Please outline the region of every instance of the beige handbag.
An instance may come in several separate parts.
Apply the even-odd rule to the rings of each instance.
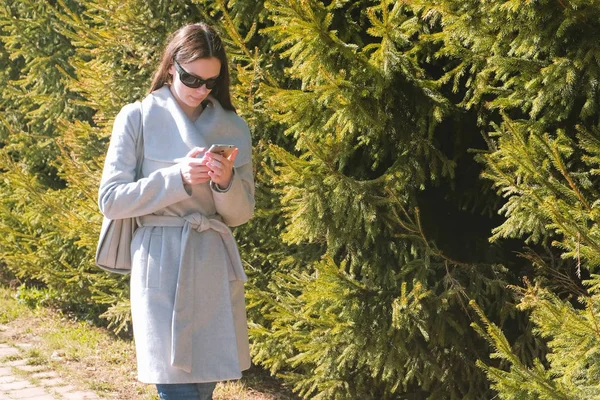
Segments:
[[[96,265],[102,269],[111,272],[122,274],[128,274],[131,270],[132,257],[130,248],[133,235],[138,226],[135,218],[128,218],[112,220],[104,217],[103,221],[95,258]],[[143,118],[140,118],[140,128],[136,143],[136,166],[135,181],[141,176],[141,169],[144,156],[143,147]],[[140,101],[140,115],[142,115],[142,106]]]

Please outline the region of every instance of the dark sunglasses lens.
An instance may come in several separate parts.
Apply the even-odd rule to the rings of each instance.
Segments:
[[[189,74],[184,72],[185,73],[180,73],[180,79],[182,83],[191,88],[196,88],[200,87],[203,83],[204,82],[195,77]]]
[[[218,78],[212,78],[205,81],[203,82],[206,84],[206,88],[210,90],[211,89],[213,89],[216,85],[218,81]]]
[[[212,89],[216,86],[218,78],[213,78],[206,80],[201,79],[191,75],[185,71],[180,74],[180,79],[183,84],[191,88],[198,88],[205,84],[208,90]]]

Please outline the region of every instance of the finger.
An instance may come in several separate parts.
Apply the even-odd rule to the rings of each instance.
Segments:
[[[209,167],[203,164],[195,164],[197,165],[192,165],[190,169],[194,173],[200,173],[207,172],[211,169]]]
[[[201,166],[204,166],[208,161],[209,160],[204,157],[200,157],[202,158],[190,158],[186,159],[187,164],[192,168],[197,168]]]
[[[220,169],[219,170],[223,168],[223,163],[215,159],[213,159],[206,164],[210,169],[214,171],[218,169]]]
[[[209,171],[208,174],[210,178],[214,181],[218,181],[221,176],[221,174],[215,171]]]
[[[189,157],[194,158],[199,154],[205,151],[205,148],[203,147],[195,147],[189,151],[186,155],[186,157]]]
[[[235,159],[239,151],[240,150],[236,147],[228,157],[224,157],[223,155],[216,153],[206,152],[206,156],[211,159],[216,160],[223,162],[229,161],[233,162]]]
[[[185,164],[182,169],[183,173],[189,175],[196,175],[203,172],[207,172],[209,168],[204,165],[198,164],[194,165],[190,165],[191,163],[190,161],[190,164]]]
[[[205,178],[208,176],[209,170],[205,171],[197,172],[195,172],[189,175],[194,179],[199,178]]]
[[[227,159],[233,163],[235,160],[239,152],[239,149],[236,147],[233,151],[232,153]]]
[[[189,179],[192,184],[202,183],[211,180],[207,170],[206,172],[198,173],[193,173],[189,175]]]
[[[219,160],[223,159],[223,156],[217,153],[207,152],[206,155],[207,159],[210,160]]]
[[[213,176],[217,176],[218,177],[223,175],[223,170],[219,168],[214,168],[216,169],[212,169],[207,172]]]

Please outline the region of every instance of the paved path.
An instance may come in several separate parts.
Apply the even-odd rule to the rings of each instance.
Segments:
[[[29,344],[11,346],[5,343],[0,343],[0,400],[85,400],[100,399],[96,394],[90,391],[81,391],[68,383],[52,371],[43,366],[37,365],[28,365],[27,359],[23,357],[24,349]]]

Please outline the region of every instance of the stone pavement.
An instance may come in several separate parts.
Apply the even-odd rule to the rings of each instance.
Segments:
[[[27,359],[23,357],[24,349],[30,344],[24,344],[12,346],[5,343],[0,343],[0,400],[82,400],[101,399],[96,394],[90,391],[82,391],[66,382],[56,373],[41,365],[29,365]]]

